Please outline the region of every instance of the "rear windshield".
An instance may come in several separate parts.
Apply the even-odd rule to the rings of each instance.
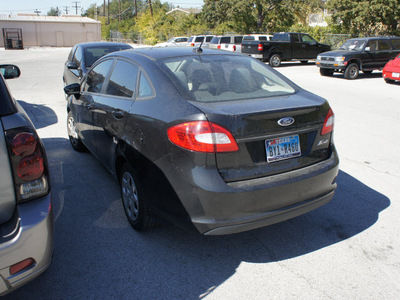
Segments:
[[[226,55],[203,55],[199,56],[193,56],[177,57],[161,60],[161,64],[167,67],[168,71],[174,76],[176,80],[196,101],[205,102],[210,102],[229,101],[254,98],[262,98],[274,96],[288,95],[295,92],[294,88],[285,81],[264,64],[256,60],[246,56]]]
[[[214,37],[210,42],[210,44],[218,44],[221,38],[219,37]]]
[[[109,53],[118,51],[123,50],[130,49],[132,48],[128,45],[122,45],[118,46],[111,46],[91,48],[86,48],[84,51],[85,61],[85,65],[86,67],[90,67],[100,58],[105,55]]]

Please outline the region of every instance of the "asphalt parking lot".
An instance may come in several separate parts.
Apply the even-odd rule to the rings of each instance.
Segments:
[[[56,224],[54,259],[49,269],[38,278],[2,299],[398,299],[400,292],[400,195],[400,141],[397,129],[400,124],[400,84],[386,85],[379,72],[350,81],[338,74],[333,77],[321,77],[315,64],[285,63],[278,70],[300,86],[329,100],[335,114],[335,141],[341,161],[337,193],[330,203],[312,212],[288,221],[257,230],[229,236],[208,237],[187,233],[169,224],[163,224],[145,233],[137,233],[130,226],[124,215],[117,183],[91,154],[74,152],[68,142],[66,124],[66,103],[63,92],[62,70],[70,48],[33,48],[13,51],[0,49],[0,63],[15,63],[22,69],[21,78],[7,81],[12,93],[29,114],[45,145],[49,160]]]

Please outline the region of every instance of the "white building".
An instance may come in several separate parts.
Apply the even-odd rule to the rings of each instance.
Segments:
[[[101,22],[85,17],[71,15],[57,16],[48,16],[26,15],[20,14],[18,15],[0,15],[0,27],[3,37],[0,41],[0,47],[4,47],[4,43],[11,43],[11,39],[15,39],[15,29],[22,33],[23,47],[40,46],[69,47],[82,42],[95,42],[101,40]],[[5,35],[9,35],[7,40]]]

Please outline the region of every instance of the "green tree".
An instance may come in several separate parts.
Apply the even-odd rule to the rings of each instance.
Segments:
[[[61,14],[61,12],[58,7],[55,8],[51,7],[51,9],[47,12],[47,16],[60,16]]]

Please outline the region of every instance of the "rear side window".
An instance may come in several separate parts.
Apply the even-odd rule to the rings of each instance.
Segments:
[[[118,60],[113,70],[109,81],[106,90],[106,94],[115,96],[126,97],[132,97],[135,91],[136,84],[137,80],[138,67],[137,66],[122,60]]]
[[[243,40],[243,36],[235,36],[234,39],[234,44],[241,44],[242,40]]]
[[[266,41],[267,39],[267,37],[265,36],[259,36],[259,40],[262,41]]]
[[[299,34],[293,34],[292,37],[292,41],[295,43],[300,43],[300,39]]]
[[[214,37],[210,42],[210,44],[218,44],[220,40],[220,37]]]
[[[395,49],[399,49],[400,51],[400,39],[393,39],[392,42],[392,44]]]
[[[389,40],[380,40],[379,45],[379,50],[383,50],[383,51],[387,50],[391,50],[391,46]]]
[[[89,72],[84,87],[84,91],[88,92],[97,93],[101,93],[101,91],[103,87],[103,85],[113,63],[113,60],[108,60],[104,61],[99,64]]]
[[[146,97],[150,97],[154,96],[154,91],[150,82],[146,75],[142,72],[140,73],[139,90],[138,97],[142,98]]]
[[[160,62],[174,75],[176,79],[181,85],[196,101],[203,102],[209,102],[230,101],[255,98],[263,98],[294,93],[295,90],[287,82],[282,79],[262,63],[245,56],[223,55],[204,55],[200,57],[196,56],[188,57],[176,57],[163,60]]]
[[[225,43],[229,44],[231,39],[230,37],[221,37],[221,44],[224,43]]]

